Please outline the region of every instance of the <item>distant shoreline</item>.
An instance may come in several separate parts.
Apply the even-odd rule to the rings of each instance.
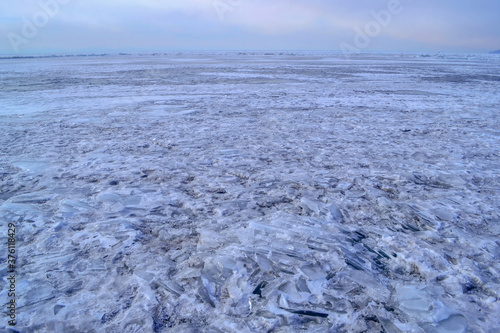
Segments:
[[[201,56],[214,55],[259,56],[330,56],[347,57],[339,51],[287,50],[289,51],[269,50],[248,51],[244,50],[238,51],[239,50],[219,51],[215,50],[211,51],[206,51],[175,51],[135,53],[120,52],[118,53],[95,53],[55,54],[14,55],[0,55],[0,60],[31,59],[59,58],[110,57],[133,56]],[[350,54],[349,57],[402,55],[420,57],[432,57],[455,56],[465,57],[476,56],[484,56],[500,54],[500,50],[487,53],[444,53],[438,52],[434,53],[418,52],[367,52]]]

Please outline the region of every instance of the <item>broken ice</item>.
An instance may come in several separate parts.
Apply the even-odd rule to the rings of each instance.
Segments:
[[[19,59],[0,59],[0,85],[1,171],[0,219],[17,225],[19,331],[27,332],[494,332],[500,330],[498,296],[500,287],[499,196],[500,60],[497,56],[457,55],[429,56],[409,55],[354,55],[348,59],[327,53],[239,54],[233,53],[173,54]],[[0,295],[6,300],[6,282],[2,280]]]

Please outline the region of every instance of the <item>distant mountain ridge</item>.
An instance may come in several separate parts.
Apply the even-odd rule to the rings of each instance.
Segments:
[[[490,52],[490,54],[500,54],[500,49],[495,51]]]

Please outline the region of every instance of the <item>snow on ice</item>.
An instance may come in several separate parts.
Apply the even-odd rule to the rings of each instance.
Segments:
[[[295,53],[269,54],[251,53],[173,54],[0,59],[0,148],[2,244],[7,242],[6,224],[11,221],[17,225],[18,280],[17,287],[18,330],[24,332],[492,332],[499,331],[500,249],[500,109],[500,57],[493,55],[480,56],[354,55],[349,58],[327,54]],[[7,280],[1,280],[0,299],[7,300]],[[4,245],[0,270],[7,272]]]

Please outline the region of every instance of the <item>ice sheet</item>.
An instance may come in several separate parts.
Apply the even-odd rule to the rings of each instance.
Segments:
[[[18,263],[18,327],[23,332],[494,332],[499,330],[500,216],[500,130],[500,57],[492,55],[353,55],[350,59],[326,53],[239,53],[140,55],[22,59],[0,59],[0,123],[1,171],[0,216],[2,223],[16,222]],[[7,283],[2,280],[0,299],[7,300]]]

